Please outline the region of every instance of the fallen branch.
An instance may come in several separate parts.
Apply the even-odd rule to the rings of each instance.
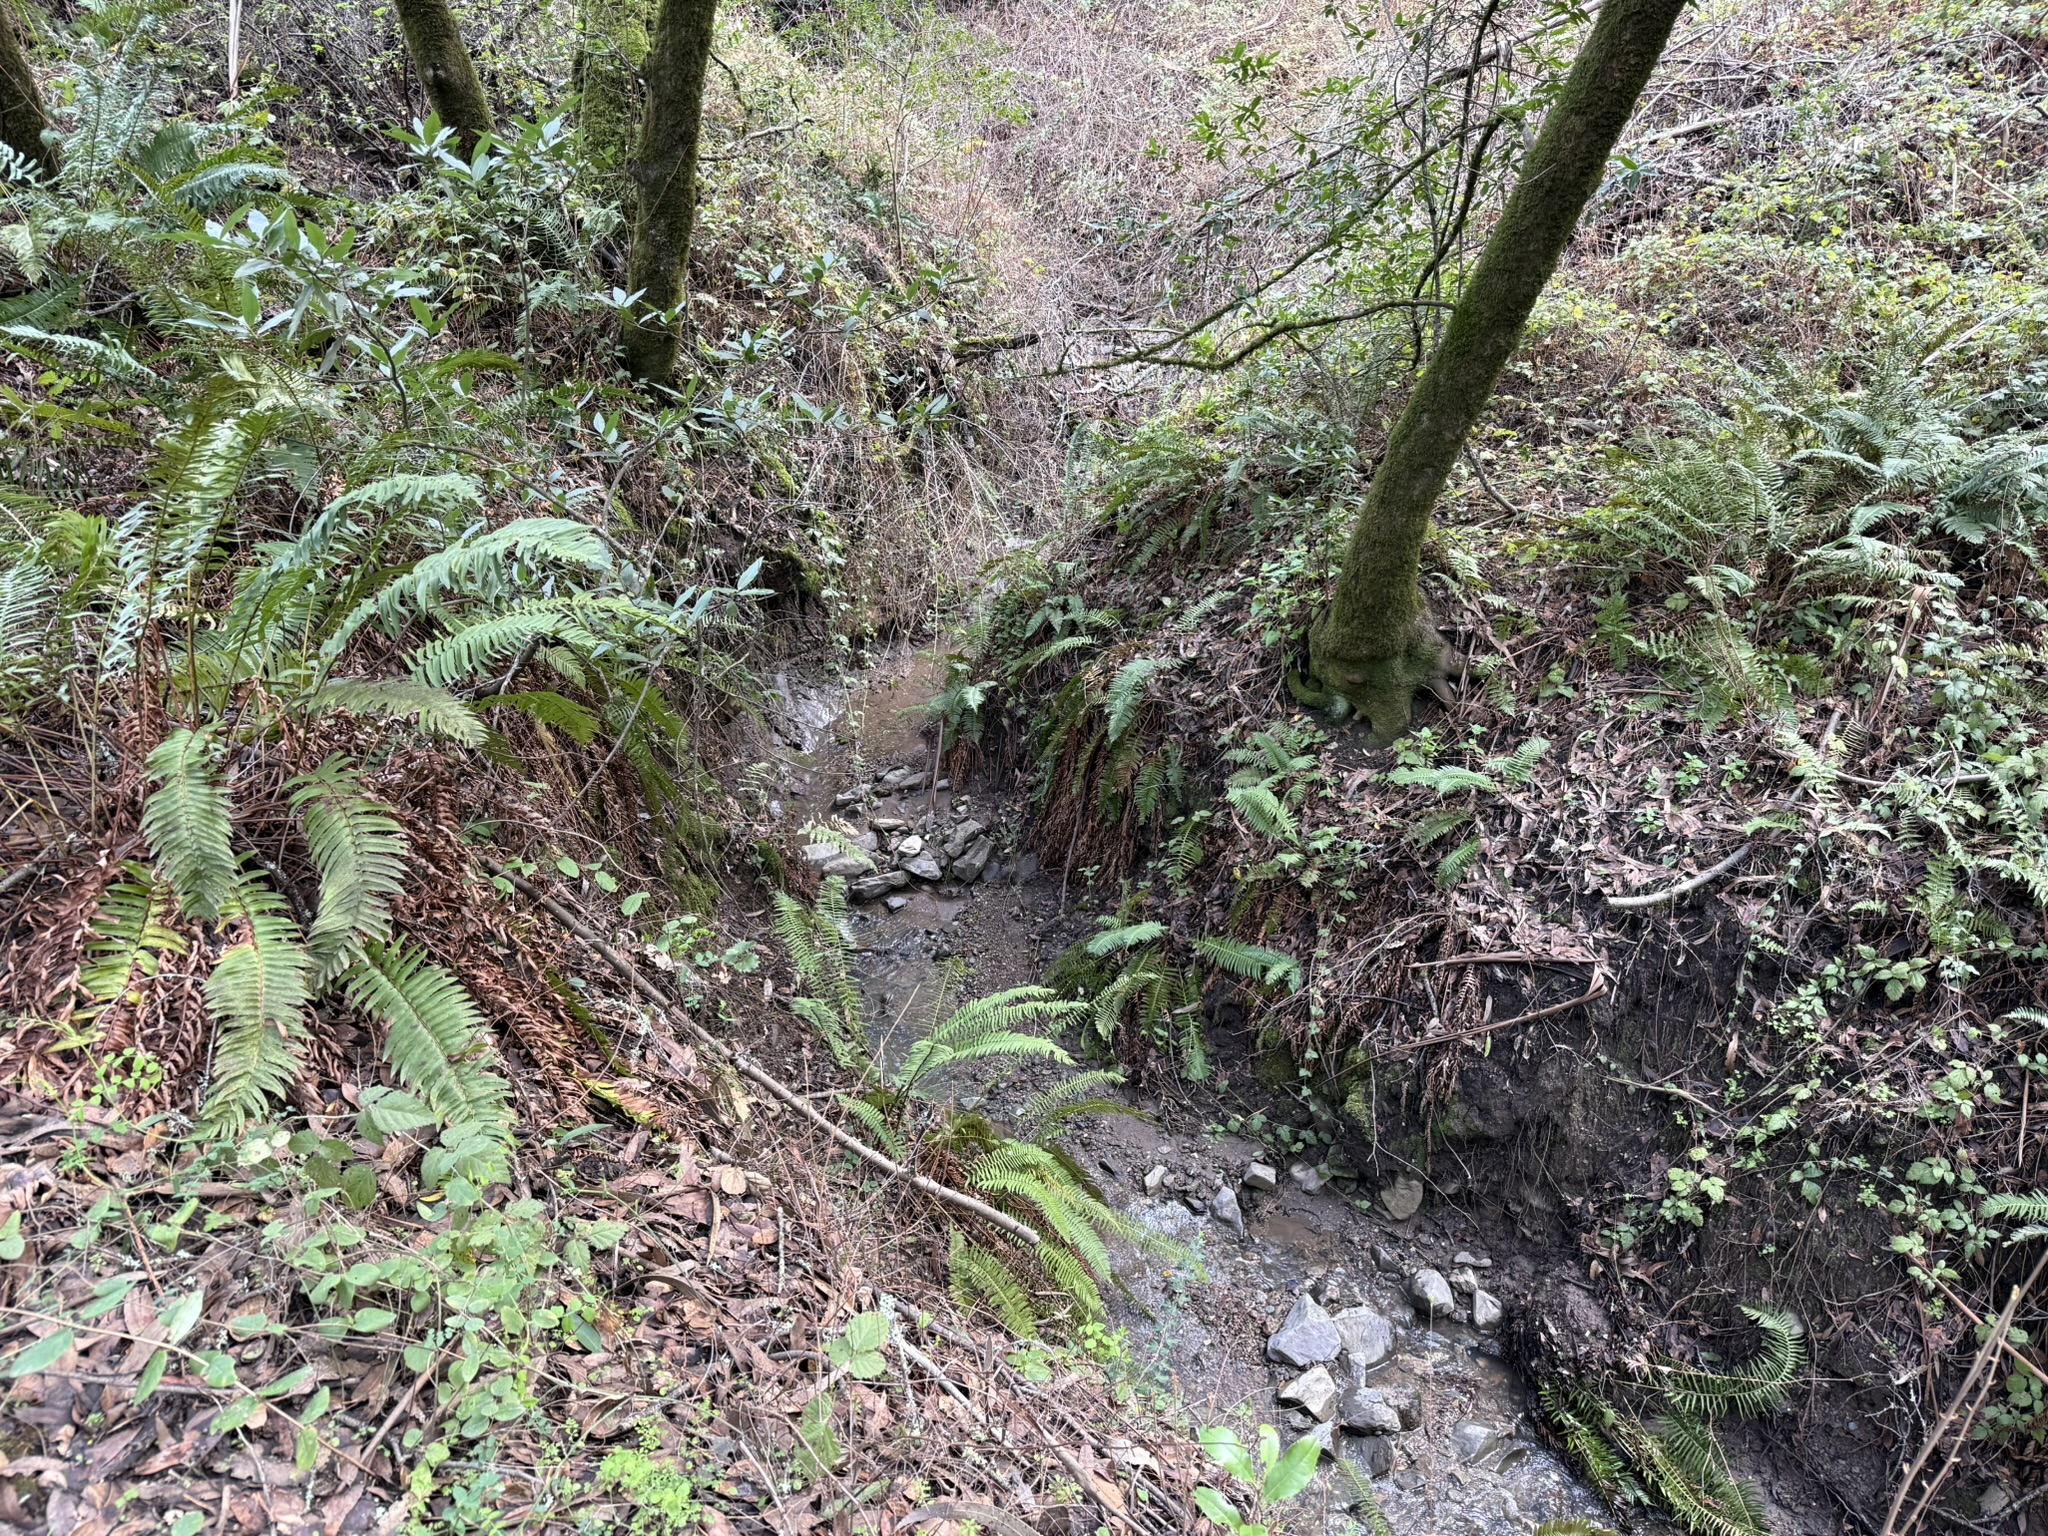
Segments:
[[[1541,955],[1525,951],[1502,951],[1460,955],[1436,960],[1412,962],[1408,968],[1417,969],[1497,963],[1521,963],[1534,965],[1567,966],[1599,965],[1598,960]]]
[[[1608,896],[1605,903],[1610,910],[1630,910],[1647,908],[1674,901],[1703,887],[1737,867],[1753,851],[1754,843],[1745,843],[1732,854],[1711,868],[1683,882],[1659,892],[1626,896]]]
[[[925,1194],[989,1222],[1031,1248],[1040,1244],[1039,1235],[1024,1223],[971,1196],[912,1171],[838,1127],[746,1055],[714,1037],[691,1019],[673,1014],[673,999],[653,982],[626,956],[542,889],[486,858],[482,866],[539,904],[559,924],[606,960],[631,986],[662,1008],[664,1016],[679,1021],[703,1048],[732,1065],[744,1077],[865,1161]]]
[[[1551,1017],[1587,1004],[1605,995],[1609,989],[1605,977],[1598,977],[1588,992],[1572,999],[1503,1020],[1491,1022],[1394,1046],[1383,1054],[1390,1056],[1400,1056],[1438,1045],[1452,1043],[1488,1034],[1498,1030]]]
[[[2043,1254],[2025,1280],[2013,1288],[1995,1323],[1978,1349],[1970,1371],[1904,1474],[1878,1536],[1894,1536],[1895,1532],[1914,1530],[1948,1476],[1967,1440],[1969,1428],[1998,1377],[1990,1368],[2024,1298],[2048,1265],[2048,1253]],[[1957,1430],[1956,1445],[1921,1494],[1909,1516],[1902,1522],[1900,1517],[1912,1485],[1954,1425]]]

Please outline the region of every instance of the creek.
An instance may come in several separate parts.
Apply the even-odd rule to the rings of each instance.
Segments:
[[[1452,1315],[1424,1316],[1411,1300],[1411,1280],[1423,1268],[1496,1289],[1507,1300],[1532,1292],[1538,1262],[1527,1253],[1488,1250],[1463,1212],[1438,1203],[1396,1221],[1367,1180],[1304,1172],[1298,1182],[1278,1151],[1216,1125],[1227,1108],[1205,1085],[1156,1085],[1123,1093],[1132,1112],[1083,1124],[1067,1141],[1109,1198],[1150,1229],[1185,1246],[1193,1262],[1170,1265],[1129,1252],[1120,1261],[1116,1324],[1126,1332],[1126,1384],[1163,1416],[1189,1425],[1231,1424],[1248,1440],[1259,1424],[1275,1424],[1285,1442],[1316,1430],[1316,1419],[1275,1397],[1302,1370],[1268,1360],[1268,1341],[1304,1294],[1335,1312],[1374,1317],[1383,1345],[1329,1364],[1336,1385],[1398,1406],[1399,1430],[1358,1435],[1330,1425],[1332,1454],[1302,1502],[1288,1507],[1285,1529],[1371,1530],[1364,1488],[1399,1536],[1525,1536],[1545,1520],[1612,1522],[1601,1501],[1537,1435],[1530,1390],[1504,1360],[1495,1334],[1474,1328],[1468,1294]],[[851,927],[878,1058],[897,1061],[928,1016],[950,960],[964,966],[967,996],[1041,980],[1051,954],[1085,930],[1083,881],[1044,871],[1019,847],[1023,805],[931,778],[935,762],[922,708],[941,686],[944,661],[930,651],[903,651],[848,688],[781,680],[772,812],[793,830],[833,820],[888,865],[902,838],[919,837],[943,860],[949,830],[978,821],[993,850],[978,879],[916,880],[852,907]],[[1002,1119],[1048,1079],[1028,1068],[993,1079],[944,1083],[959,1104]],[[1254,1163],[1276,1173],[1272,1191],[1245,1184]],[[1237,1220],[1215,1208],[1218,1190],[1235,1195]]]

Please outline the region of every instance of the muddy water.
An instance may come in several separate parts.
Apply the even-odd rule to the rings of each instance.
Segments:
[[[1260,1424],[1275,1424],[1289,1442],[1315,1422],[1274,1395],[1297,1372],[1267,1362],[1266,1341],[1304,1290],[1331,1308],[1369,1306],[1392,1324],[1393,1349],[1353,1380],[1341,1361],[1330,1368],[1341,1384],[1380,1388],[1415,1405],[1412,1426],[1392,1435],[1334,1434],[1334,1452],[1310,1492],[1286,1511],[1285,1529],[1368,1530],[1367,1493],[1399,1536],[1525,1536],[1544,1520],[1576,1516],[1606,1522],[1601,1504],[1536,1437],[1527,1387],[1502,1363],[1495,1341],[1459,1319],[1422,1320],[1407,1299],[1407,1279],[1425,1264],[1448,1274],[1461,1254],[1487,1260],[1453,1212],[1425,1212],[1397,1223],[1354,1180],[1339,1178],[1311,1191],[1289,1180],[1285,1162],[1250,1140],[1210,1133],[1200,1099],[1168,1103],[1132,1095],[1133,1116],[1113,1116],[1075,1133],[1070,1149],[1099,1172],[1104,1192],[1146,1226],[1187,1246],[1196,1262],[1168,1268],[1133,1253],[1122,1264],[1118,1323],[1127,1331],[1132,1381],[1190,1427],[1232,1423],[1247,1440]],[[896,1061],[925,1025],[948,961],[963,961],[974,993],[1040,979],[1051,931],[1086,894],[1065,887],[1016,850],[1014,808],[933,783],[834,807],[836,798],[893,768],[931,769],[921,707],[942,683],[943,665],[929,653],[906,653],[848,689],[784,679],[772,807],[793,829],[834,818],[847,835],[882,827],[878,857],[901,835],[939,834],[968,816],[994,828],[995,853],[979,881],[921,881],[855,909],[852,926],[879,1056]],[[1001,1118],[1043,1083],[1024,1074],[1003,1081],[946,1083],[938,1090]],[[1512,1298],[1529,1265],[1505,1255],[1477,1271],[1483,1285]],[[1216,1218],[1210,1202],[1224,1186],[1239,1194],[1244,1231]],[[1278,1190],[1258,1193],[1241,1183],[1254,1159],[1281,1169]],[[1164,1168],[1148,1195],[1146,1175]]]

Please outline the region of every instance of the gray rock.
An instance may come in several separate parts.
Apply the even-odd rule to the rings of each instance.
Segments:
[[[1355,1472],[1371,1479],[1386,1477],[1393,1470],[1394,1458],[1393,1443],[1385,1437],[1377,1436],[1345,1442],[1340,1454]],[[1353,1511],[1362,1510],[1371,1505],[1376,1509],[1376,1502],[1360,1491],[1350,1506]]]
[[[801,857],[810,868],[821,873],[835,860],[842,857],[841,851],[836,844],[825,842],[804,845],[801,851]]]
[[[886,907],[892,913],[900,912],[909,905],[909,898],[898,895],[893,895],[887,898]]]
[[[1390,1246],[1383,1244],[1375,1244],[1372,1249],[1375,1265],[1383,1273],[1396,1275],[1405,1273],[1406,1267],[1399,1253]]]
[[[914,878],[933,883],[938,882],[943,876],[944,872],[935,857],[928,853],[922,853],[902,862],[901,868]]]
[[[1226,1187],[1218,1190],[1207,1204],[1210,1214],[1242,1239],[1246,1236],[1245,1223],[1234,1191]],[[1199,1209],[1199,1197],[1190,1197],[1190,1203]]]
[[[876,832],[898,832],[904,830],[909,823],[898,817],[886,816],[870,817],[870,825]]]
[[[1421,1398],[1419,1390],[1413,1386],[1388,1386],[1379,1389],[1383,1400],[1394,1408],[1404,1431],[1416,1429],[1421,1421]]]
[[[1321,1423],[1316,1425],[1300,1438],[1316,1442],[1323,1456],[1335,1456],[1335,1434],[1333,1425],[1329,1423]]]
[[[899,857],[903,859],[915,858],[925,851],[925,842],[920,836],[912,835],[902,839],[897,846],[896,851]]]
[[[1277,1190],[1277,1173],[1273,1166],[1258,1162],[1249,1164],[1243,1177],[1244,1187],[1263,1192],[1271,1192]]]
[[[1502,1320],[1503,1310],[1498,1300],[1485,1290],[1476,1288],[1472,1298],[1472,1314],[1474,1327],[1483,1332],[1490,1332],[1496,1329]]]
[[[924,788],[929,774],[924,767],[901,766],[887,770],[877,780],[876,787],[881,793],[890,794]]]
[[[1379,1388],[1355,1387],[1344,1395],[1338,1419],[1343,1428],[1353,1433],[1367,1435],[1391,1435],[1401,1432],[1403,1425],[1398,1409]]]
[[[950,869],[951,877],[964,884],[972,884],[979,880],[986,869],[994,850],[990,840],[984,837],[977,840],[953,860]]]
[[[1343,1356],[1354,1373],[1362,1373],[1386,1359],[1393,1349],[1393,1330],[1391,1321],[1370,1307],[1356,1306],[1335,1313],[1332,1319],[1339,1331]]]
[[[1342,1346],[1343,1337],[1333,1319],[1305,1290],[1296,1300],[1281,1328],[1268,1340],[1266,1358],[1301,1369],[1335,1360]]]
[[[1492,1260],[1488,1257],[1461,1250],[1454,1255],[1454,1265],[1478,1269],[1492,1267]]]
[[[833,809],[842,809],[857,804],[865,798],[866,791],[860,788],[856,788],[843,791],[837,794],[832,801]]]
[[[952,830],[945,842],[945,850],[949,858],[957,858],[986,830],[979,821],[969,820]]]
[[[1413,1275],[1408,1282],[1408,1294],[1417,1312],[1426,1319],[1453,1314],[1456,1309],[1456,1302],[1446,1278],[1436,1270],[1425,1268]]]
[[[1470,1298],[1478,1288],[1477,1275],[1469,1267],[1459,1267],[1451,1270],[1446,1278],[1455,1294]]]
[[[1304,1163],[1296,1163],[1289,1170],[1289,1177],[1304,1193],[1311,1194],[1319,1192],[1328,1182],[1328,1176],[1321,1170]]]
[[[872,854],[879,851],[879,837],[872,829],[860,833],[852,839],[854,846],[867,853]]]
[[[855,880],[849,886],[849,894],[854,900],[864,902],[873,901],[907,885],[910,878],[899,869],[871,874]]]
[[[1495,1427],[1476,1421],[1466,1420],[1453,1427],[1450,1438],[1452,1446],[1461,1461],[1469,1462],[1477,1461],[1506,1443],[1510,1436]]]
[[[1167,1169],[1162,1165],[1156,1165],[1145,1174],[1143,1183],[1144,1191],[1148,1196],[1156,1195],[1166,1180]]]
[[[1304,1408],[1317,1422],[1327,1422],[1334,1415],[1339,1399],[1339,1389],[1326,1366],[1316,1365],[1281,1387],[1277,1394],[1279,1402]]]
[[[1416,1215],[1423,1203],[1424,1187],[1419,1179],[1407,1174],[1401,1174],[1390,1185],[1380,1191],[1381,1204],[1396,1221],[1405,1221]]]

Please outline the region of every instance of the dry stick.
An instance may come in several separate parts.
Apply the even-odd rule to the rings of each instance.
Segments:
[[[1627,896],[1607,896],[1606,904],[1610,910],[1627,910],[1647,908],[1673,901],[1701,888],[1737,867],[1753,851],[1754,843],[1744,843],[1732,854],[1711,868],[1687,880],[1659,892]]]
[[[1399,1056],[1442,1044],[1452,1043],[1486,1034],[1512,1026],[1541,1020],[1584,1005],[1606,995],[1608,988],[1606,978],[1598,978],[1588,992],[1578,997],[1504,1020],[1495,1021],[1398,1045],[1383,1054],[1391,1056]]]
[[[372,1462],[376,1452],[400,1419],[410,1408],[425,1385],[433,1376],[448,1351],[437,1351],[427,1366],[420,1371],[412,1384],[382,1422],[362,1453],[361,1460],[366,1466]],[[394,1473],[400,1472],[394,1455]],[[402,1473],[397,1480],[403,1483]]]
[[[2014,1287],[2004,1308],[1978,1351],[1968,1375],[1901,1479],[1878,1536],[1894,1536],[1900,1529],[1899,1518],[1912,1484],[1945,1437],[1963,1404],[1984,1377],[2025,1296],[2048,1264],[2048,1252],[2044,1252],[2024,1282]],[[1961,1448],[1961,1440],[1914,1508],[1912,1519],[1915,1524],[1940,1487]],[[1978,1402],[1972,1403],[1964,1425],[1974,1416],[1983,1394],[1979,1394]]]
[[[1598,965],[1598,960],[1541,955],[1525,951],[1502,951],[1460,955],[1436,960],[1410,963],[1409,969],[1416,969],[1498,963],[1518,963],[1534,965],[1569,966]]]
[[[679,1020],[704,1048],[732,1064],[739,1073],[866,1162],[922,1192],[993,1224],[1030,1248],[1039,1245],[1039,1235],[1028,1226],[972,1196],[918,1174],[841,1129],[745,1055],[716,1038],[686,1016]],[[535,901],[569,932],[607,961],[627,982],[657,1004],[670,1017],[673,1000],[642,973],[633,962],[539,887],[486,858],[482,866]]]

